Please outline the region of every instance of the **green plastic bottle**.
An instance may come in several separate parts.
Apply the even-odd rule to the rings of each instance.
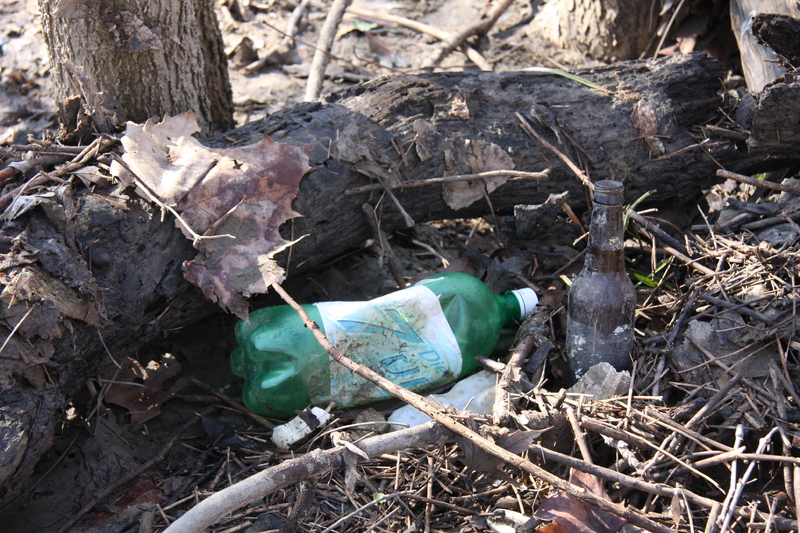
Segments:
[[[425,279],[413,286],[367,302],[329,302],[302,306],[336,347],[353,360],[367,366],[394,382],[418,393],[451,382],[477,368],[476,355],[489,356],[498,342],[501,329],[507,323],[520,320],[532,311],[538,300],[532,289],[520,289],[497,296],[479,279],[464,273],[442,273]],[[239,347],[231,354],[231,365],[234,375],[244,378],[243,399],[248,409],[262,415],[285,417],[312,404],[323,406],[334,400],[339,409],[364,404],[390,397],[388,393],[333,361],[303,324],[296,312],[286,305],[263,308],[250,314],[250,325],[241,320],[234,330]]]

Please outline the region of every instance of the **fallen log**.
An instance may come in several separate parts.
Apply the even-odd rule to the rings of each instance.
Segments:
[[[749,151],[740,138],[710,137],[702,126],[722,122],[721,65],[699,54],[652,61],[622,63],[579,73],[611,92],[604,92],[555,76],[528,73],[436,74],[379,79],[335,94],[322,104],[302,104],[208,141],[209,146],[245,145],[271,135],[276,142],[315,146],[293,208],[303,215],[281,229],[285,239],[308,235],[292,247],[291,265],[283,252],[278,259],[291,277],[359,245],[371,234],[360,207],[366,202],[376,203],[383,191],[351,193],[354,188],[383,181],[398,200],[381,202],[381,227],[391,232],[413,222],[484,215],[490,211],[484,198],[456,210],[443,197],[443,184],[402,188],[404,181],[497,169],[497,164],[528,172],[550,171],[547,179],[506,181],[488,195],[497,213],[509,212],[515,205],[542,203],[550,194],[568,191],[572,207],[585,205],[586,191],[580,181],[550,152],[524,134],[515,112],[584,168],[592,180],[612,178],[624,181],[629,201],[651,190],[650,205],[674,207],[691,206],[715,178],[719,165],[742,173],[781,163],[798,149],[792,118],[798,85],[793,77],[766,90],[751,115],[753,145]],[[22,492],[34,466],[50,445],[66,401],[91,377],[114,360],[119,361],[158,335],[193,323],[219,310],[182,277],[181,265],[197,253],[170,220],[162,221],[159,208],[135,196],[125,197],[66,184],[31,195],[31,207],[0,226],[0,280],[3,284],[0,329],[5,340],[0,356],[0,506]],[[773,152],[784,160],[769,161]],[[784,103],[779,117],[771,116]]]

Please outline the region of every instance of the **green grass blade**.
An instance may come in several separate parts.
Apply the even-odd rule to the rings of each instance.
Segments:
[[[529,67],[527,68],[519,69],[523,72],[529,72],[541,74],[547,74],[561,76],[589,87],[603,92],[610,95],[615,93],[591,81],[560,69],[544,67]]]

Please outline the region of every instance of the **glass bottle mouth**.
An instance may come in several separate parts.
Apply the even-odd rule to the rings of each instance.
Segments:
[[[618,181],[612,180],[603,180],[596,183],[593,198],[593,202],[605,205],[621,205],[624,200],[624,184]]]

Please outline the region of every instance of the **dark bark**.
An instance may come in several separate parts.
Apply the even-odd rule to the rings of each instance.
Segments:
[[[377,193],[345,195],[347,189],[372,182],[366,175],[382,175],[386,180],[434,177],[445,174],[444,149],[459,150],[459,138],[494,143],[512,157],[516,170],[533,171],[551,169],[550,178],[539,181],[509,181],[490,195],[497,213],[511,212],[514,205],[542,203],[552,193],[569,192],[569,204],[578,209],[585,204],[585,191],[579,182],[553,155],[524,136],[513,113],[529,116],[534,105],[539,116],[560,129],[561,149],[585,166],[593,180],[612,178],[626,182],[628,201],[651,189],[650,204],[671,207],[691,205],[712,182],[719,164],[736,171],[755,170],[773,152],[784,158],[797,153],[796,108],[783,107],[797,100],[798,85],[794,80],[775,86],[761,96],[752,120],[755,142],[749,153],[743,143],[720,137],[697,147],[703,136],[701,125],[721,120],[718,92],[722,70],[715,61],[697,55],[650,62],[634,62],[581,73],[616,93],[613,97],[559,77],[517,73],[493,74],[433,74],[376,80],[332,96],[327,104],[303,104],[214,139],[210,145],[243,144],[269,134],[278,142],[313,144],[312,169],[303,180],[294,208],[304,216],[294,222],[294,236],[310,234],[293,247],[289,276],[297,274],[361,244],[371,233],[360,206],[379,197]],[[181,264],[196,254],[171,221],[161,222],[159,209],[139,199],[121,200],[63,185],[34,209],[0,227],[0,270],[5,288],[0,297],[0,334],[4,339],[19,324],[0,356],[0,504],[21,491],[37,460],[49,446],[62,404],[114,357],[118,361],[163,332],[191,324],[216,310],[182,277]],[[483,200],[456,212],[443,203],[440,185],[395,191],[400,202],[416,221],[488,214]],[[654,161],[630,121],[632,107],[645,97],[655,112],[665,155]],[[442,135],[432,157],[423,163],[411,145],[416,119],[427,119]],[[397,208],[384,200],[380,220],[385,232],[405,226]],[[451,114],[454,93],[465,95],[470,117]],[[539,124],[539,133],[557,145],[555,133]],[[392,139],[408,154],[406,167],[392,144]],[[586,153],[575,149],[567,135]]]
[[[800,66],[800,20],[786,15],[772,14],[760,14],[753,18],[752,30],[759,43],[771,48],[785,61],[795,68]]]

